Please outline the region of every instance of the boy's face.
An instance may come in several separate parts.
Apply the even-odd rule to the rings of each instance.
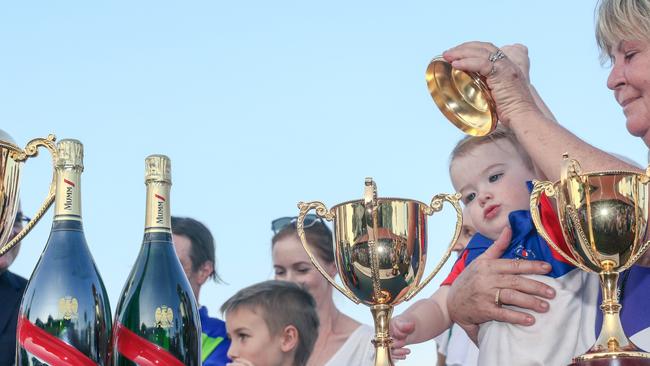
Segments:
[[[226,325],[227,333],[231,341],[231,345],[228,351],[228,357],[233,360],[233,365],[278,366],[282,365],[286,362],[287,354],[282,351],[281,347],[281,335],[272,335],[260,311],[253,311],[245,306],[226,312]]]
[[[465,248],[468,244],[472,237],[476,232],[467,208],[465,206],[462,217],[463,222],[460,235],[452,250],[453,251],[460,255]]]
[[[525,183],[535,178],[534,172],[528,168],[513,145],[504,139],[474,147],[469,153],[453,160],[450,169],[452,182],[456,190],[461,193],[465,208],[476,230],[483,235],[491,239],[495,240],[504,228],[509,225],[508,216],[511,211],[529,209],[529,192]]]

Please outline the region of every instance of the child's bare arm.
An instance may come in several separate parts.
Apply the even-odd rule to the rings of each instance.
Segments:
[[[431,297],[417,301],[401,314],[391,320],[390,331],[391,329],[391,335],[394,339],[394,348],[402,348],[409,344],[420,343],[432,339],[446,330],[451,326],[451,321],[446,304],[449,286],[441,286]],[[404,352],[396,352],[400,355]]]

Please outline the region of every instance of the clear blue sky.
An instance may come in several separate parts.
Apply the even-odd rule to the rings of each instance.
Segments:
[[[271,277],[270,221],[279,216],[296,216],[298,200],[320,200],[328,206],[361,197],[364,177],[373,176],[378,183],[380,196],[398,196],[428,202],[435,193],[452,191],[447,172],[448,154],[461,135],[439,112],[427,92],[424,75],[429,59],[450,47],[467,40],[488,40],[500,45],[519,42],[530,46],[532,80],[560,121],[578,135],[597,146],[646,164],[647,147],[624,131],[624,117],[605,84],[608,69],[600,65],[593,34],[593,1],[483,1],[353,2],[336,0],[324,2],[290,1],[197,1],[13,2],[0,5],[0,125],[23,147],[29,139],[55,133],[58,138],[77,138],[85,144],[86,154],[82,196],[86,236],[114,306],[141,244],[144,215],[144,157],[156,152],[171,156],[173,168],[172,213],[196,217],[208,225],[217,239],[218,268],[227,285],[206,284],[200,299],[216,316],[219,305],[239,288]],[[37,209],[50,178],[48,156],[27,163],[22,188],[25,211],[29,216]],[[26,240],[12,270],[29,278],[50,231],[51,212]],[[430,220],[429,270],[451,236],[451,211]],[[430,365],[435,354],[432,342],[415,348],[413,357],[402,365]],[[369,310],[336,298],[346,312],[369,323]],[[442,272],[422,294],[431,295],[443,276]]]

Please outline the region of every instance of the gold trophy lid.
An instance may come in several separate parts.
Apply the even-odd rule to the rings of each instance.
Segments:
[[[63,139],[57,143],[57,149],[56,168],[69,168],[83,170],[83,145],[79,140],[73,139]]]
[[[145,183],[148,183],[152,181],[163,182],[171,184],[171,161],[168,156],[156,154],[148,156],[145,160]]]
[[[475,136],[483,136],[489,134],[497,125],[496,107],[483,77],[476,73],[469,73],[453,68],[449,62],[438,56],[433,59],[428,65],[425,76],[430,94],[444,116],[460,129],[467,134]]]
[[[0,146],[5,145],[3,146],[8,146],[16,150],[20,150],[13,138],[5,131],[1,129],[0,130]]]

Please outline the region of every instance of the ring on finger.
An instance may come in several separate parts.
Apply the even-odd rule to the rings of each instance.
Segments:
[[[506,55],[499,49],[497,49],[496,52],[490,54],[489,57],[489,61],[494,64],[497,61],[506,57]]]
[[[501,289],[499,287],[496,291],[495,299],[494,302],[497,307],[501,307],[502,303],[500,299],[500,293]]]

